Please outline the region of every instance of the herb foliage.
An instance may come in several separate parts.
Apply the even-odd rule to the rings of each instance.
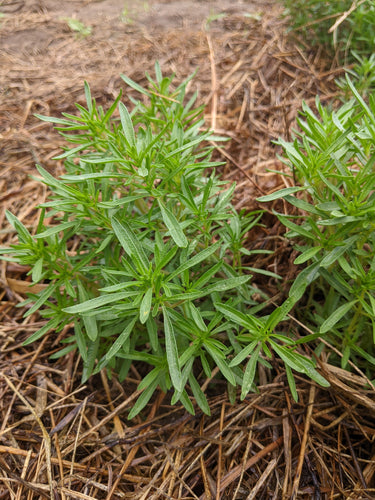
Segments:
[[[67,326],[72,334],[63,340],[64,347],[53,357],[62,356],[72,351],[78,352],[83,362],[82,381],[104,369],[118,373],[119,379],[124,381],[133,362],[139,361],[150,368],[138,387],[143,391],[129,414],[130,419],[141,411],[159,386],[165,392],[172,390],[172,405],[180,401],[189,412],[194,412],[193,398],[203,412],[209,414],[210,409],[200,381],[210,378],[215,367],[227,382],[230,394],[240,384],[242,399],[254,388],[258,362],[272,369],[272,360],[276,355],[284,362],[293,396],[298,399],[292,371],[304,373],[323,386],[329,385],[315,368],[314,362],[297,351],[298,343],[280,327],[297,300],[292,297],[270,314],[259,314],[265,304],[256,303],[252,297],[260,291],[251,284],[251,273],[257,272],[269,275],[269,271],[255,270],[243,264],[253,256],[245,246],[246,238],[262,216],[261,212],[237,212],[232,203],[234,185],[229,187],[214,171],[221,164],[211,160],[212,141],[222,140],[204,129],[203,107],[194,107],[197,95],[193,94],[185,103],[186,89],[191,77],[173,89],[172,77],[164,77],[157,63],[155,80],[148,75],[149,86],[145,89],[124,75],[124,82],[141,94],[141,100],[131,99],[134,108],[130,112],[121,101],[121,92],[107,112],[97,104],[85,82],[87,108],[77,104],[78,116],[64,113],[62,118],[39,117],[57,125],[57,129],[73,147],[67,147],[57,159],[64,159],[66,172],[57,179],[41,166],[37,166],[41,181],[51,192],[50,199],[41,205],[39,222],[33,234],[10,212],[6,215],[18,234],[18,243],[0,251],[4,258],[29,266],[32,283],[43,283],[45,288],[39,293],[31,293],[23,305],[28,307],[26,317],[38,311],[48,322],[29,337],[26,345],[36,341],[49,332],[59,332]]]
[[[347,75],[346,84],[354,97],[335,110],[323,106],[317,97],[315,114],[305,103],[298,123],[300,129],[292,143],[279,140],[286,158],[286,162],[299,186],[285,189],[261,198],[260,201],[266,202],[282,198],[295,207],[299,213],[295,216],[277,215],[287,230],[287,235],[300,252],[294,263],[304,266],[291,286],[289,295],[297,300],[304,298],[305,304],[298,308],[301,321],[323,339],[330,342],[342,355],[339,360],[334,353],[330,353],[330,360],[350,370],[349,361],[362,369],[369,378],[373,378],[375,359],[375,161],[374,151],[375,137],[375,97],[371,95],[367,104]],[[318,351],[325,347],[321,344]]]

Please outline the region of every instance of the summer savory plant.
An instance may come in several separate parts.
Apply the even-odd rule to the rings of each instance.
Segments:
[[[293,143],[279,141],[298,186],[284,189],[259,200],[270,201],[281,197],[299,210],[296,216],[277,215],[288,230],[287,234],[301,253],[294,262],[304,266],[290,289],[290,296],[297,300],[304,295],[305,305],[299,307],[300,319],[321,338],[330,342],[342,355],[339,361],[334,353],[329,354],[331,361],[341,362],[342,368],[350,368],[349,360],[366,372],[369,379],[373,378],[375,362],[375,98],[372,94],[367,105],[350,79],[346,76],[346,83],[352,94],[352,99],[334,110],[324,106],[316,99],[317,115],[304,103],[299,124],[299,131]]]
[[[253,254],[243,246],[248,235],[263,214],[237,212],[232,204],[234,185],[229,187],[216,174],[215,169],[220,163],[211,161],[212,141],[221,140],[203,129],[203,107],[194,108],[196,93],[185,103],[186,88],[191,77],[174,89],[171,77],[164,77],[157,63],[155,81],[148,75],[149,86],[145,89],[124,75],[123,81],[141,94],[141,100],[131,99],[133,106],[131,113],[121,101],[121,93],[106,112],[92,99],[89,86],[85,84],[87,108],[77,104],[79,116],[64,113],[64,118],[39,117],[57,125],[60,132],[73,146],[57,158],[64,159],[66,172],[57,179],[41,166],[37,166],[42,181],[51,191],[50,200],[40,206],[40,219],[34,235],[13,214],[6,215],[18,234],[18,243],[0,251],[4,258],[30,267],[32,283],[45,283],[45,288],[38,294],[31,293],[23,305],[28,307],[26,317],[38,311],[48,322],[29,337],[25,344],[33,343],[49,332],[58,332],[70,324],[71,335],[63,340],[64,346],[54,358],[76,350],[83,360],[82,381],[103,369],[117,373],[120,380],[124,380],[133,361],[142,362],[150,368],[138,387],[143,391],[129,414],[131,419],[145,406],[159,386],[165,392],[173,390],[172,405],[179,401],[193,413],[192,397],[204,413],[210,414],[209,404],[199,382],[211,376],[215,367],[227,382],[230,394],[239,384],[242,399],[253,389],[258,362],[270,367],[269,360],[276,355],[284,361],[293,395],[297,398],[292,370],[306,374],[322,385],[328,385],[316,370],[313,361],[297,352],[295,342],[279,327],[296,301],[289,299],[270,314],[260,315],[264,304],[255,302],[253,296],[261,292],[251,284],[251,273],[268,272],[245,266]]]

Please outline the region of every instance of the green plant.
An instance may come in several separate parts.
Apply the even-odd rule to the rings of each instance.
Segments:
[[[68,17],[64,17],[63,20],[68,24],[69,28],[77,34],[77,36],[85,37],[90,35],[92,32],[92,28],[91,26],[87,26],[82,22],[75,18]]]
[[[352,55],[357,62],[352,67],[347,69],[346,72],[350,77],[360,95],[365,98],[375,90],[375,54],[373,53],[368,57],[361,57],[353,50]],[[344,97],[347,101],[352,96],[352,93],[345,77],[342,77],[336,82],[339,88],[344,91]]]
[[[336,53],[340,61],[351,62],[356,60],[351,51],[368,58],[372,53],[375,39],[375,0],[360,0],[356,2],[352,0],[333,1],[329,0],[281,0],[286,8],[285,13],[289,20],[293,30],[302,35],[309,47],[318,45],[322,45],[331,53]]]
[[[121,12],[120,19],[124,24],[133,24],[134,21],[130,15],[129,11],[129,7],[125,4]]]
[[[226,18],[228,14],[224,13],[218,13],[214,11],[211,11],[209,16],[206,18],[205,25],[205,29],[208,30],[210,29],[212,23]]]
[[[368,106],[364,101],[348,77],[347,84],[355,98],[344,104],[336,111],[323,107],[317,98],[316,104],[318,115],[314,114],[307,105],[303,105],[302,117],[299,121],[300,131],[293,143],[280,141],[293,175],[299,186],[287,188],[259,200],[269,201],[282,197],[300,211],[296,216],[277,215],[289,231],[286,235],[295,242],[295,246],[301,253],[294,263],[307,265],[299,274],[290,289],[290,296],[297,300],[305,296],[305,305],[299,307],[300,319],[341,352],[341,367],[348,368],[349,359],[363,369],[372,377],[375,363],[375,160],[374,152],[375,138],[375,97],[370,95]],[[337,357],[332,352],[331,361]]]
[[[254,385],[257,363],[270,364],[265,360],[275,353],[288,365],[288,379],[295,397],[292,369],[310,376],[323,385],[327,384],[314,368],[314,363],[296,352],[297,344],[279,326],[295,303],[289,300],[269,315],[256,315],[268,303],[258,304],[251,297],[261,292],[250,284],[251,273],[273,274],[244,264],[243,256],[250,260],[253,253],[244,247],[246,239],[263,214],[237,212],[231,202],[235,186],[226,187],[214,171],[219,164],[210,160],[212,149],[206,141],[221,140],[208,131],[203,132],[202,107],[194,108],[196,93],[184,104],[186,87],[191,77],[173,90],[171,78],[164,77],[156,63],[156,81],[147,75],[149,87],[145,89],[124,75],[123,80],[142,95],[143,102],[131,98],[134,106],[131,114],[121,101],[121,93],[106,113],[92,98],[89,87],[85,84],[87,108],[77,104],[80,116],[64,113],[64,118],[39,117],[58,126],[58,131],[75,146],[58,157],[65,160],[66,173],[57,179],[40,166],[37,167],[43,183],[51,190],[51,199],[40,206],[40,219],[34,235],[13,215],[7,212],[8,219],[18,233],[18,243],[0,251],[8,259],[29,266],[33,283],[45,283],[45,289],[38,294],[31,294],[23,305],[28,307],[26,317],[37,311],[49,321],[27,339],[26,344],[36,341],[49,331],[58,332],[71,324],[71,335],[63,340],[65,346],[55,358],[77,349],[83,361],[82,381],[103,369],[118,372],[121,381],[125,378],[133,360],[152,367],[138,386],[143,391],[130,413],[130,419],[144,407],[158,386],[164,391],[173,390],[172,404],[180,400],[189,411],[194,411],[189,395],[193,396],[202,410],[209,413],[207,400],[198,382],[199,378],[210,377],[216,366],[231,388],[242,385],[242,399]],[[113,116],[118,109],[119,119]]]

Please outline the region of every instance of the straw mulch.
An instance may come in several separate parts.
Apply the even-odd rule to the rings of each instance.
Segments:
[[[72,354],[54,362],[49,359],[67,330],[57,339],[53,332],[33,346],[23,347],[22,342],[42,324],[37,314],[22,319],[24,311],[16,305],[24,299],[29,283],[26,270],[15,264],[1,262],[0,275],[0,499],[187,499],[375,499],[375,391],[365,388],[368,379],[354,370],[352,375],[321,361],[320,369],[332,384],[327,391],[297,376],[298,404],[291,399],[283,367],[275,363],[273,372],[259,372],[259,391],[231,406],[222,381],[207,381],[204,385],[212,411],[211,417],[187,414],[182,408],[169,406],[170,396],[160,393],[140,416],[129,422],[126,417],[136,397],[141,368],[135,366],[123,384],[103,373],[80,385],[80,361]],[[227,161],[222,171],[226,179],[237,182],[236,201],[238,207],[257,208],[255,197],[286,185],[287,181],[271,171],[282,169],[273,140],[281,136],[288,140],[302,99],[312,104],[318,92],[324,102],[334,98],[334,81],[342,69],[331,67],[321,54],[305,54],[286,37],[286,26],[279,7],[268,1],[247,2],[149,1],[134,11],[123,11],[124,2],[112,0],[61,3],[50,0],[39,2],[16,0],[1,2],[0,37],[0,141],[0,244],[8,246],[16,239],[5,218],[5,208],[16,214],[28,228],[34,228],[37,212],[34,207],[48,198],[48,191],[31,177],[38,162],[56,174],[63,172],[63,164],[53,160],[63,142],[48,124],[38,122],[33,113],[58,116],[64,111],[74,111],[74,101],[84,103],[83,80],[87,80],[97,101],[105,107],[124,85],[118,74],[125,73],[143,85],[145,69],[152,73],[154,60],[158,59],[165,74],[176,73],[177,82],[200,68],[191,88],[199,90],[201,102],[207,103],[207,124],[233,140],[215,155]],[[277,222],[269,215],[270,226],[261,233],[261,244],[276,251],[272,258],[253,263],[292,279],[294,275],[293,257]],[[65,17],[76,16],[94,28],[87,38],[76,36],[61,17],[66,9]],[[273,282],[262,284],[272,293],[278,290]],[[202,22],[211,15],[209,26]]]

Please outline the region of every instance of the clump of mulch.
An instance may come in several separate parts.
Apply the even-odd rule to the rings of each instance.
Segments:
[[[69,334],[69,327],[58,336],[53,332],[33,346],[22,346],[23,341],[43,324],[37,313],[23,318],[24,309],[18,307],[29,287],[28,269],[5,261],[0,262],[0,499],[182,499],[366,499],[375,498],[375,391],[369,380],[354,367],[352,374],[329,365],[325,357],[318,367],[332,385],[326,390],[297,376],[298,403],[290,397],[285,373],[274,359],[274,371],[261,370],[258,391],[230,405],[224,382],[214,379],[204,382],[212,413],[210,417],[201,414],[197,407],[194,417],[179,406],[169,406],[170,397],[160,392],[140,415],[128,422],[127,415],[138,395],[137,388],[143,367],[136,364],[123,384],[103,372],[80,385],[81,365],[74,352],[55,362],[48,358],[58,350],[60,339]],[[252,2],[252,11],[246,3],[234,6],[220,0],[221,12],[208,21],[196,16],[159,18],[156,14],[174,3],[150,1],[151,10],[131,22],[121,23],[111,10],[107,17],[97,17],[90,8],[101,8],[101,2],[73,2],[81,15],[91,13],[92,35],[83,38],[71,32],[51,2],[16,1],[3,3],[5,17],[0,19],[0,63],[4,71],[0,72],[0,244],[5,247],[15,242],[15,235],[5,219],[5,209],[12,211],[31,231],[37,218],[37,205],[48,199],[47,189],[32,177],[37,162],[58,176],[64,166],[54,159],[64,142],[48,124],[36,120],[34,113],[57,116],[64,112],[74,112],[74,102],[84,103],[83,80],[87,80],[99,104],[107,107],[124,84],[119,75],[123,73],[145,85],[145,69],[152,74],[154,61],[158,59],[165,74],[175,73],[177,83],[199,68],[190,90],[199,90],[200,102],[206,103],[206,125],[232,140],[214,154],[226,163],[221,169],[225,180],[237,182],[236,208],[257,209],[256,198],[293,182],[275,172],[284,168],[277,155],[281,151],[274,142],[279,136],[289,140],[302,99],[312,106],[317,93],[324,103],[335,98],[334,80],[343,72],[318,54],[307,54],[288,39],[280,8],[272,2]],[[249,246],[274,250],[274,255],[251,264],[278,273],[290,281],[295,274],[290,248],[276,219],[269,213],[266,227],[249,238]],[[270,281],[258,283],[271,295],[278,293],[278,283]],[[192,8],[205,3],[190,1]],[[129,93],[126,89],[124,100],[129,105]],[[185,1],[179,6],[189,12]]]
[[[333,387],[326,391],[297,377],[298,403],[290,399],[285,373],[277,367],[278,375],[244,400],[231,405],[221,384],[211,381],[208,388],[211,416],[206,416],[197,411],[195,416],[168,404],[169,395],[159,394],[142,414],[129,423],[126,416],[137,395],[136,387],[140,379],[136,367],[123,384],[108,379],[105,373],[92,378],[87,385],[80,386],[77,380],[79,368],[72,355],[58,363],[51,364],[47,358],[55,349],[51,338],[40,343],[35,353],[27,352],[20,342],[27,337],[28,329],[10,325],[4,334],[4,345],[0,369],[3,376],[1,406],[3,421],[0,433],[0,498],[8,498],[7,493],[12,492],[15,498],[52,498],[71,498],[94,499],[126,498],[133,499],[226,499],[291,498],[300,499],[323,498],[374,498],[374,472],[375,402],[363,388],[367,380],[328,365],[320,366]]]

